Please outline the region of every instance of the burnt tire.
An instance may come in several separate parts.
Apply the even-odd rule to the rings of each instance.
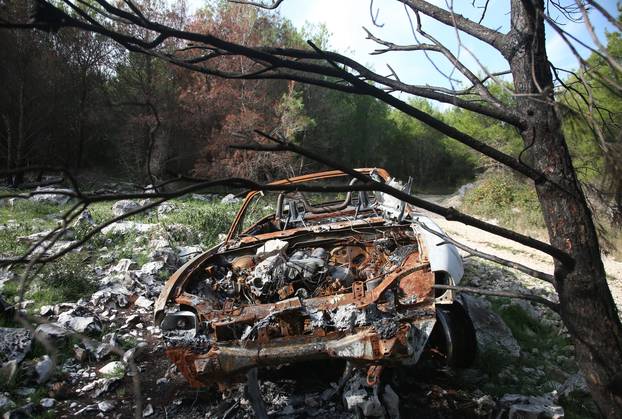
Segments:
[[[446,364],[451,367],[460,368],[465,368],[471,365],[475,359],[477,349],[475,331],[471,322],[466,312],[460,304],[455,303],[450,306],[445,306],[437,305],[436,311],[437,319],[434,332],[436,341],[441,347],[446,359]]]

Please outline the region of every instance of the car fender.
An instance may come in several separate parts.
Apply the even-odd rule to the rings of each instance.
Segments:
[[[441,228],[433,221],[429,218],[424,216],[415,216],[413,227],[420,235],[421,239],[428,251],[428,257],[432,272],[441,271],[449,273],[454,285],[458,285],[464,273],[463,261],[457,248],[452,244],[447,242],[437,235],[417,226],[417,223],[423,224],[429,229],[443,235],[445,234]]]

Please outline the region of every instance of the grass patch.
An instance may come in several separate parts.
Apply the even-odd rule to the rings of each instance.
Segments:
[[[493,302],[493,308],[502,318],[511,330],[523,350],[531,350],[535,349],[545,351],[555,348],[562,348],[570,344],[569,340],[565,338],[552,328],[543,324],[529,315],[524,309],[517,305],[502,301]]]
[[[233,221],[238,208],[236,205],[217,203],[207,203],[199,201],[186,201],[182,202],[176,202],[179,208],[160,220],[164,225],[181,224],[188,226],[194,233],[200,233],[199,238],[201,244],[210,247],[218,243],[218,235],[227,232]],[[187,238],[172,234],[172,239],[175,244],[185,244]]]
[[[61,258],[44,266],[41,272],[33,282],[27,297],[34,300],[36,306],[53,304],[70,301],[76,301],[83,297],[91,295],[96,289],[95,279],[89,265],[85,262],[88,257],[85,253],[70,253]]]
[[[120,347],[125,351],[129,350],[137,346],[138,342],[137,338],[130,335],[129,335],[125,337],[119,337],[118,340]]]
[[[561,334],[554,327],[550,327],[533,318],[521,307],[515,304],[511,304],[510,300],[505,298],[490,298],[493,310],[499,315],[508,326],[521,348],[521,354],[519,358],[515,358],[497,348],[490,348],[478,354],[474,368],[484,373],[488,377],[476,386],[466,383],[473,389],[477,388],[496,397],[500,397],[505,394],[512,393],[531,395],[541,395],[555,389],[558,384],[562,384],[567,376],[576,372],[577,367],[573,359],[570,341]]]
[[[0,293],[4,297],[6,301],[10,302],[14,301],[19,294],[19,278],[15,278],[5,283]]]
[[[56,221],[69,206],[63,205],[53,205],[42,203],[38,203],[27,200],[16,200],[13,206],[0,206],[0,254],[9,255],[17,255],[26,250],[30,246],[26,243],[21,243],[17,241],[17,237],[27,236],[36,232],[53,229],[56,225]]]

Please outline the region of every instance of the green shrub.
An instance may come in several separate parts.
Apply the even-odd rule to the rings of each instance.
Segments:
[[[82,253],[69,253],[56,261],[46,264],[32,285],[31,290],[28,294],[28,297],[34,299],[37,305],[53,304],[61,302],[74,301],[92,294],[96,289],[95,279],[89,266],[86,262],[87,256]]]
[[[468,213],[481,217],[498,220],[499,224],[512,228],[517,228],[531,232],[538,232],[545,228],[544,222],[535,189],[530,183],[506,171],[497,170],[485,174],[475,187],[466,193],[461,209]]]
[[[25,251],[30,245],[18,242],[17,237],[26,236],[36,232],[53,229],[56,225],[56,221],[68,207],[33,202],[28,200],[16,200],[12,206],[0,206],[0,225],[4,225],[0,228],[0,254],[11,255],[17,255]],[[8,223],[9,219],[13,222]]]
[[[188,226],[196,233],[201,233],[202,236],[201,243],[207,246],[212,246],[218,243],[218,235],[222,233],[226,233],[234,219],[237,209],[236,205],[216,203],[190,202],[179,203],[179,208],[168,215],[163,221],[166,224],[183,224]],[[172,237],[176,242],[182,242],[183,238]]]

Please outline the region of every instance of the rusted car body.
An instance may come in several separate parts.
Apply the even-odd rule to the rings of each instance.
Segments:
[[[155,305],[155,313],[167,345],[167,355],[194,387],[239,381],[250,368],[332,358],[376,366],[417,363],[439,317],[439,307],[453,305],[453,292],[434,290],[434,283],[457,284],[463,275],[461,258],[455,248],[427,230],[441,231],[433,222],[400,201],[381,193],[351,192],[337,201],[314,203],[309,194],[290,192],[278,194],[273,212],[244,229],[244,220],[262,192],[250,192],[244,200],[224,242],[188,262],[170,277]],[[350,181],[343,172],[329,171],[282,180],[274,184],[298,184],[321,181]],[[357,169],[381,181],[404,188],[383,169]],[[442,315],[446,336],[451,337],[446,315]],[[429,229],[418,228],[424,222]]]

